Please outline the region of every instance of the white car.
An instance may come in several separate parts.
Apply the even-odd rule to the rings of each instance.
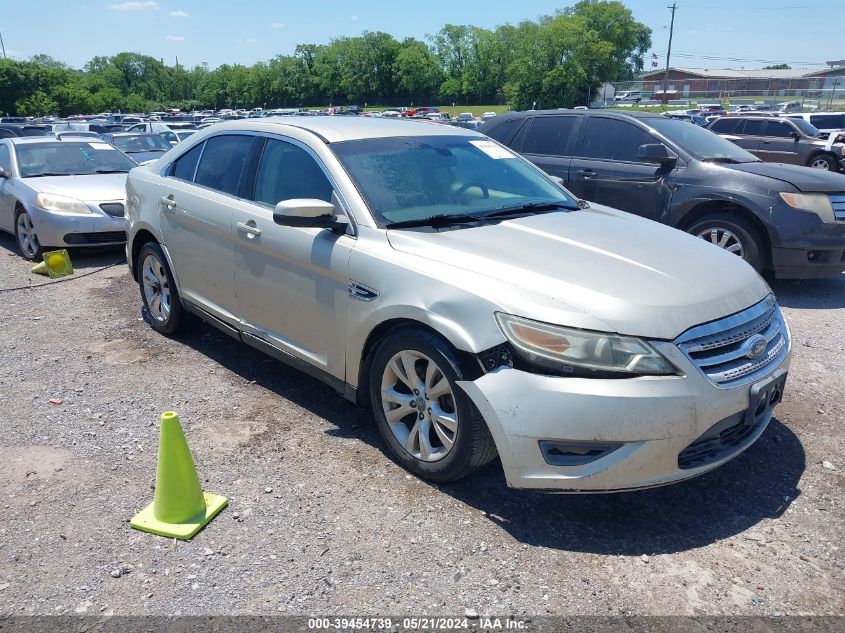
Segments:
[[[624,91],[614,96],[614,101],[631,102],[637,103],[641,101],[643,97],[642,92],[636,91]]]
[[[297,117],[223,123],[193,135],[154,164],[133,169],[127,179],[128,262],[139,286],[145,319],[157,331],[169,335],[188,325],[187,313],[197,314],[229,335],[326,382],[351,401],[370,407],[390,455],[410,471],[435,481],[452,481],[472,472],[499,455],[509,486],[574,491],[610,491],[662,485],[698,475],[721,465],[745,450],[763,433],[783,392],[790,355],[790,333],[769,287],[742,258],[681,231],[613,209],[580,201],[532,164],[484,135],[454,127],[358,117]]]
[[[485,121],[489,119],[493,118],[497,116],[495,112],[489,111],[482,113],[481,118]]]

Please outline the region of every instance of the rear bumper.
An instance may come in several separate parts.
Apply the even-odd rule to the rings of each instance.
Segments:
[[[750,403],[750,386],[722,389],[713,385],[671,343],[662,343],[659,350],[685,372],[684,376],[656,377],[610,380],[568,378],[539,375],[507,368],[491,372],[476,380],[459,383],[483,415],[494,438],[509,486],[516,488],[546,489],[570,492],[596,492],[619,491],[659,486],[694,477],[716,468],[737,456],[757,440],[772,418],[771,407],[752,417],[750,424],[740,427]],[[591,447],[611,446],[610,451],[587,463],[568,465],[553,464],[542,450],[543,442],[583,443]],[[733,442],[702,457],[700,448],[714,432],[727,428]],[[789,356],[767,376],[788,369]]]

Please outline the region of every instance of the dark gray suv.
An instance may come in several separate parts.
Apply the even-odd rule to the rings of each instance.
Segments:
[[[845,270],[845,176],[817,169],[763,162],[750,153],[704,128],[658,114],[571,110],[511,112],[491,120],[479,130],[512,148],[553,176],[578,197],[640,215],[687,231],[745,258],[757,271],[772,271],[777,278],[808,278],[829,276]]]

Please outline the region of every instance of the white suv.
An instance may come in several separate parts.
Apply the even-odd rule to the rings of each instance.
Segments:
[[[769,288],[745,261],[696,237],[626,213],[580,201],[531,164],[482,134],[449,126],[357,117],[305,117],[222,123],[193,135],[154,164],[132,169],[127,182],[128,261],[139,284],[145,318],[157,331],[170,335],[188,324],[191,312],[242,341],[323,380],[352,401],[370,407],[390,454],[410,471],[439,482],[458,479],[499,455],[509,485],[514,487],[602,491],[655,486],[702,474],[735,457],[761,436],[783,391],[790,352],[790,334]]]
[[[638,91],[636,92],[624,91],[614,96],[614,100],[616,101],[631,102],[638,103],[643,99],[642,93]]]

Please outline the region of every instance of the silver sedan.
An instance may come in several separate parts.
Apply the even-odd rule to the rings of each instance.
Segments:
[[[101,141],[76,138],[69,140],[46,138],[0,138],[0,228],[14,234],[21,252],[28,259],[39,259],[44,251],[56,247],[123,244],[127,238],[124,218],[126,174],[137,164],[112,146]]]

